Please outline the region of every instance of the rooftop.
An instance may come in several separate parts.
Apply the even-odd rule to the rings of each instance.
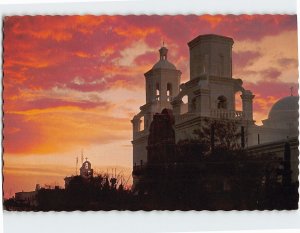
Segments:
[[[193,41],[188,42],[188,45],[190,48],[195,46],[196,45],[200,42],[207,41],[229,43],[232,45],[233,45],[234,41],[232,38],[224,36],[213,34],[207,34],[203,35],[200,35],[192,40]]]

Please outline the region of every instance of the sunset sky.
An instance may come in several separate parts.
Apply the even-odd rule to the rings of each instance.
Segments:
[[[255,95],[254,104],[254,117],[258,124],[266,118],[271,106],[280,98],[290,95],[290,87],[294,86],[294,94],[298,92],[297,29],[297,20],[295,15],[231,15],[201,16],[191,15],[189,16],[27,16],[5,17],[4,22],[4,144],[4,185],[5,197],[9,197],[17,191],[26,191],[33,190],[36,183],[63,185],[63,178],[68,175],[75,174],[75,161],[83,149],[84,157],[88,157],[94,169],[99,172],[116,167],[128,177],[132,165],[131,126],[130,120],[139,110],[139,106],[145,104],[144,75],[159,58],[158,52],[163,40],[169,50],[168,59],[182,71],[182,82],[189,80],[189,55],[187,43],[198,35],[212,33],[232,37],[235,42],[233,49],[233,76],[243,80],[245,88],[253,91]]]

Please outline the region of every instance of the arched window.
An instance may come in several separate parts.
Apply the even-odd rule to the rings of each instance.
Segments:
[[[169,83],[167,85],[167,100],[170,101],[172,100],[172,85],[173,84]]]
[[[159,83],[156,83],[156,100],[160,100],[160,90]]]
[[[188,102],[188,96],[186,94],[185,97],[184,95],[182,99],[183,103],[183,104],[187,104]]]
[[[240,96],[242,93],[239,91],[235,93],[235,105],[234,107],[235,111],[242,111],[242,100]]]
[[[140,128],[139,126],[140,131],[143,131],[145,129],[144,124],[144,117],[143,115],[140,119]]]
[[[186,94],[184,97],[183,95],[182,102],[183,102],[181,108],[181,112],[179,113],[184,114],[188,112],[188,97]]]
[[[218,107],[217,105],[218,109],[227,109],[227,98],[224,96],[222,95],[218,97]]]

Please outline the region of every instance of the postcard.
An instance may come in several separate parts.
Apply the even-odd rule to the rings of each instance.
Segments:
[[[71,15],[7,16],[3,18],[3,176],[4,209],[11,211],[37,211],[170,210],[298,210],[298,144],[298,121],[299,115],[297,33],[297,15],[213,15],[194,15]]]

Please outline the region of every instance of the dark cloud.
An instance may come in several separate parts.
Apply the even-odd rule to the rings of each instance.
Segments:
[[[298,66],[298,60],[293,58],[279,58],[277,61],[279,65],[283,68],[297,68]]]
[[[275,68],[269,68],[267,69],[266,69],[260,72],[261,77],[264,79],[274,80],[278,79],[278,78],[282,73],[281,71]]]
[[[245,88],[253,91],[256,96],[255,95],[254,102],[254,112],[258,112],[262,113],[266,115],[269,111],[274,103],[276,101],[279,99],[290,95],[290,88],[294,86],[294,93],[298,93],[298,83],[288,83],[276,81],[260,81],[256,83],[254,83],[244,82],[244,86]]]
[[[294,87],[295,88],[294,92],[296,93],[298,88],[298,83],[289,82],[271,81],[267,80],[269,81],[260,81],[254,84],[255,83],[244,82],[243,86],[247,89],[254,90],[254,94],[259,94],[261,98],[266,98],[270,96],[274,96],[277,98],[285,97],[290,95],[290,87]]]
[[[253,64],[253,62],[262,56],[262,54],[256,51],[250,51],[234,52],[233,50],[232,58],[233,56],[233,60],[232,62],[234,66],[234,69],[245,69],[247,65],[248,66],[249,66]]]

